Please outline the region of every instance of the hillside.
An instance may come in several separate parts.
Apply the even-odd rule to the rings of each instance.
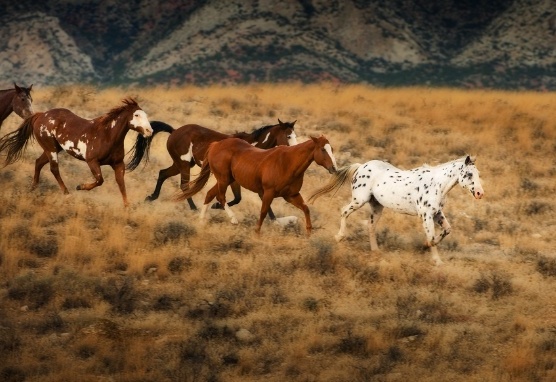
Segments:
[[[435,1],[314,1],[308,0],[277,2],[267,1],[156,1],[134,0],[123,2],[112,0],[102,2],[53,0],[42,2],[25,0],[8,6],[0,21],[0,82],[9,83],[13,80],[48,85],[83,82],[98,84],[192,84],[300,81],[305,82],[331,81],[347,83],[365,82],[378,85],[411,85],[415,84],[544,89],[555,89],[555,29],[556,8],[553,0]]]

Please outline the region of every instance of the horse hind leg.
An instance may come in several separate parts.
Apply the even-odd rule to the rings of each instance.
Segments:
[[[346,221],[349,216],[352,213],[357,210],[368,201],[364,201],[356,197],[353,197],[351,202],[343,207],[341,211],[341,215],[340,228],[338,232],[335,236],[336,241],[342,241],[345,237],[346,225]]]
[[[378,250],[378,246],[376,238],[376,226],[381,216],[384,207],[372,196],[369,202],[371,209],[370,218],[368,224],[368,230],[370,242],[370,248],[372,252]]]
[[[152,194],[146,197],[145,201],[154,201],[159,197],[163,183],[170,177],[174,176],[179,174],[180,172],[177,166],[173,163],[170,167],[160,170],[155,189]]]
[[[47,153],[46,151],[35,161],[35,173],[32,188],[33,190],[37,187],[41,170],[46,163],[50,162],[50,169],[63,193],[67,195],[69,192],[65,184],[62,179],[59,171],[58,158],[58,152],[55,151]]]
[[[312,226],[309,209],[301,195],[299,193],[295,195],[290,197],[284,197],[284,199],[298,208],[302,210],[305,216],[306,224],[306,229],[307,235],[310,235],[312,230]]]

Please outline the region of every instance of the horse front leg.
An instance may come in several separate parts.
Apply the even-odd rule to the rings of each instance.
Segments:
[[[306,224],[306,230],[308,237],[311,233],[312,229],[312,225],[310,216],[310,212],[308,207],[305,203],[303,197],[298,193],[295,195],[283,198],[287,201],[292,204],[296,207],[302,210],[305,216]]]
[[[433,238],[433,242],[435,246],[436,245],[442,241],[451,231],[451,227],[449,223],[444,215],[442,211],[438,211],[434,216],[434,222],[440,226],[441,230],[441,231],[438,235]]]
[[[88,165],[95,179],[95,182],[91,183],[85,183],[81,184],[76,187],[77,190],[86,190],[88,191],[103,184],[104,180],[101,171],[100,164],[95,160],[93,161],[87,162]]]
[[[116,164],[110,166],[113,168],[115,174],[115,178],[122,196],[125,208],[126,207],[130,206],[129,205],[127,197],[125,183],[124,179],[125,171],[125,166],[123,162],[123,161]]]
[[[190,181],[190,174],[191,168],[194,164],[190,162],[185,162],[181,161],[177,167],[179,168],[180,178],[180,189],[185,192],[189,187],[188,185]],[[198,210],[191,196],[187,200],[187,201],[191,210]]]
[[[437,247],[436,248],[437,241],[435,241],[435,226],[434,228],[435,221],[434,219],[437,214],[433,215],[430,213],[425,213],[423,217],[423,225],[425,232],[427,240],[425,245],[430,248],[432,259],[437,266],[443,264],[442,260],[440,258]]]

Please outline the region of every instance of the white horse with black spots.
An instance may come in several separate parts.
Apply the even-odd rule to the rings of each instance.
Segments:
[[[370,161],[362,165],[358,163],[346,166],[338,170],[334,177],[328,184],[313,192],[308,201],[311,202],[323,195],[340,188],[347,179],[351,179],[352,187],[352,201],[342,208],[340,230],[335,237],[338,242],[345,237],[346,219],[353,212],[368,202],[371,208],[370,219],[368,225],[371,251],[378,250],[375,229],[384,207],[390,208],[397,212],[413,215],[417,215],[422,219],[427,239],[426,244],[431,250],[432,258],[436,265],[442,264],[436,245],[450,233],[451,227],[442,211],[445,204],[448,192],[457,184],[471,192],[476,199],[481,199],[484,195],[474,158],[467,156],[436,166],[425,165],[411,170],[401,170],[386,162],[375,160]],[[441,230],[437,236],[435,230],[435,223],[439,225]]]

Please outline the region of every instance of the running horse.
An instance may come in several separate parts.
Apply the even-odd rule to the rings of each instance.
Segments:
[[[266,149],[281,145],[293,145],[297,144],[294,128],[296,122],[283,122],[278,119],[278,124],[261,127],[249,133],[241,132],[229,135],[194,124],[187,124],[176,129],[166,123],[158,121],[150,122],[153,129],[153,135],[147,138],[138,135],[131,151],[131,159],[126,168],[131,170],[136,168],[145,156],[148,162],[149,149],[153,138],[159,132],[170,133],[167,143],[167,150],[174,162],[171,166],[160,171],[154,192],[145,199],[152,202],[158,198],[164,181],[170,177],[180,174],[181,178],[180,188],[184,191],[190,179],[190,169],[195,165],[202,166],[202,161],[205,156],[210,143],[233,137],[242,139],[256,147]],[[241,199],[241,188],[234,182],[231,187],[235,198],[227,205],[232,206],[239,203]],[[197,208],[191,197],[187,199],[191,209],[196,210]],[[271,209],[269,215],[271,219],[276,219]],[[214,208],[222,208],[218,203]]]
[[[368,225],[371,251],[378,250],[375,229],[384,207],[390,208],[397,212],[412,215],[418,215],[422,220],[427,240],[425,245],[431,249],[432,259],[436,265],[442,264],[436,245],[451,232],[451,227],[442,211],[445,204],[448,192],[457,184],[471,192],[475,199],[481,199],[484,194],[474,157],[467,156],[433,167],[426,165],[410,170],[401,170],[386,162],[373,160],[361,165],[357,163],[343,167],[338,171],[328,184],[314,191],[307,201],[312,202],[322,195],[338,190],[348,179],[351,183],[352,195],[351,202],[342,208],[340,230],[335,237],[338,242],[345,237],[346,220],[348,216],[368,202],[371,208],[370,219]],[[435,223],[440,226],[441,231],[437,236],[435,232]]]
[[[14,88],[10,89],[0,90],[0,129],[3,122],[13,111],[22,118],[25,119],[33,114],[32,99],[31,95],[32,85],[27,88],[23,87],[19,87],[14,81]]]
[[[206,194],[205,201],[199,218],[203,221],[209,204],[215,197],[224,208],[231,220],[232,224],[238,223],[234,213],[226,203],[225,196],[227,187],[235,181],[241,186],[258,194],[262,201],[260,215],[256,229],[258,233],[274,199],[280,197],[303,211],[305,217],[307,234],[311,233],[312,228],[309,209],[299,193],[303,183],[304,173],[313,161],[326,169],[331,173],[335,172],[337,168],[331,145],[325,137],[321,136],[293,146],[280,146],[266,150],[254,147],[244,140],[237,138],[231,138],[212,143],[209,147],[203,162],[199,176],[193,181],[189,183],[187,187],[177,199],[182,200],[190,197],[200,191],[206,184],[212,172],[217,182]]]
[[[146,114],[133,99],[125,99],[122,106],[114,108],[107,113],[94,119],[90,120],[79,117],[69,110],[61,108],[52,109],[48,111],[37,113],[26,119],[18,129],[0,139],[0,152],[7,152],[5,166],[20,159],[31,137],[35,138],[44,151],[42,155],[35,160],[35,171],[32,186],[32,190],[37,187],[41,170],[45,164],[50,163],[50,169],[64,194],[69,193],[59,173],[58,158],[58,153],[63,150],[73,157],[86,162],[95,178],[94,182],[77,185],[77,190],[90,190],[103,184],[104,180],[101,171],[101,166],[108,165],[112,167],[115,173],[115,178],[123,198],[124,204],[127,208],[128,204],[124,180],[125,168],[124,161],[124,140],[127,132],[131,129],[146,137],[152,135],[152,130]]]

